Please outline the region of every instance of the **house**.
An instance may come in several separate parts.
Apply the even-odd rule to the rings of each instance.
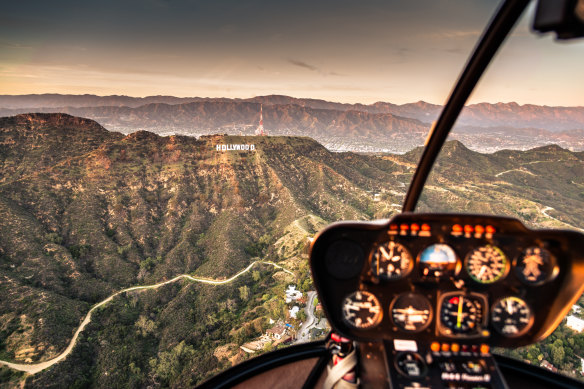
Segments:
[[[286,303],[290,303],[297,300],[301,298],[303,294],[298,290],[296,290],[296,286],[294,285],[288,285],[288,287],[285,292],[285,299]]]
[[[542,367],[551,371],[555,373],[557,372],[557,368],[555,367],[550,363],[546,360],[543,360],[540,365]]]
[[[584,320],[572,315],[568,315],[570,316],[567,316],[567,321],[566,326],[579,333],[583,332],[584,330]]]
[[[266,331],[266,335],[271,338],[275,340],[279,340],[283,338],[287,333],[287,328],[284,326],[278,325],[276,326],[271,328],[267,330]]]
[[[289,310],[290,317],[296,319],[297,317],[297,315],[300,309],[298,306],[293,306],[292,309]]]

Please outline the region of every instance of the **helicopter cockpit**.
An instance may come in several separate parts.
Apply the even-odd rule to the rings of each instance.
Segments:
[[[325,341],[289,347],[243,363],[204,383],[201,387],[255,387],[264,385],[339,388],[430,388],[583,387],[578,381],[490,353],[493,347],[513,348],[534,343],[550,335],[584,290],[584,234],[572,230],[530,229],[514,218],[473,214],[415,213],[415,208],[429,173],[457,117],[488,64],[530,1],[510,0],[503,3],[478,44],[431,133],[404,202],[403,212],[388,221],[334,223],[319,233],[312,243],[310,261],[313,280],[333,332]],[[538,32],[554,31],[561,40],[584,35],[583,1],[539,1],[533,27]]]

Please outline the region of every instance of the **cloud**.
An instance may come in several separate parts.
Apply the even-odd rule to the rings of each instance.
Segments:
[[[292,59],[288,59],[287,62],[291,64],[311,71],[316,72],[324,76],[343,76],[343,75],[334,71],[330,71],[321,69],[316,66],[307,63],[299,60]]]
[[[296,66],[310,70],[320,72],[320,70],[315,66],[305,63],[305,62],[293,59],[288,59],[288,62]]]
[[[4,41],[0,41],[0,47],[4,48],[19,49],[32,49],[33,47],[28,45],[24,45],[19,43],[13,43]]]

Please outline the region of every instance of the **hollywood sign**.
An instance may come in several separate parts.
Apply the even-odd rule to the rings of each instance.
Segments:
[[[230,151],[255,151],[255,144],[224,144],[220,145],[216,145],[216,151],[223,151],[221,152]]]

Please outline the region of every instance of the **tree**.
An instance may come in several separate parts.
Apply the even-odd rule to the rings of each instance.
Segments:
[[[239,291],[241,300],[244,301],[248,300],[249,296],[249,289],[247,285],[245,285],[241,287],[240,286]]]
[[[297,314],[297,318],[302,322],[306,322],[305,321],[307,317],[306,314],[304,310],[300,310]]]

